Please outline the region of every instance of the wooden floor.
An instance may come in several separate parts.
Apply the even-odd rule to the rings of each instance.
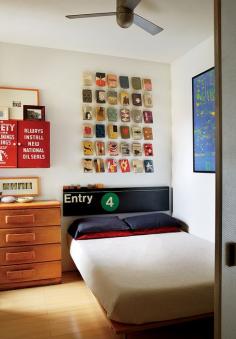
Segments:
[[[0,339],[48,339],[52,338],[57,339],[118,339],[123,337],[114,334],[101,310],[92,294],[81,279],[76,273],[68,273],[64,275],[63,284],[7,291],[0,292]],[[155,339],[213,339],[213,323],[208,321],[200,321],[189,324],[181,325],[129,335],[127,339]]]

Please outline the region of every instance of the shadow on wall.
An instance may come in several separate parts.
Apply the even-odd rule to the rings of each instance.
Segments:
[[[157,1],[149,0],[144,0],[146,1],[142,1],[139,5],[141,8],[141,6],[145,7],[146,10],[152,12],[160,12],[160,6],[159,6]]]

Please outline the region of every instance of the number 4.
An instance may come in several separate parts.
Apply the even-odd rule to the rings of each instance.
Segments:
[[[106,202],[106,205],[112,208],[114,205],[113,198],[111,197],[110,196]]]

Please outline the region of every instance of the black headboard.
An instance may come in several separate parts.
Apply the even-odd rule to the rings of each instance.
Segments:
[[[78,189],[63,189],[63,215],[67,216],[90,215],[101,214],[141,212],[164,211],[170,211],[170,190],[168,186],[164,186],[162,187],[151,187],[113,188],[91,189],[86,188],[86,187]]]

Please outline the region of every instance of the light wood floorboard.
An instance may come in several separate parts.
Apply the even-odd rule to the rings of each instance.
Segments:
[[[115,335],[94,297],[77,273],[73,272],[63,275],[63,284],[29,288],[0,292],[0,338],[3,339],[119,339],[124,337]],[[174,326],[167,328],[143,332],[143,333],[130,334],[126,339],[155,339],[213,339],[213,334],[212,323],[206,322],[195,322],[191,324]]]

